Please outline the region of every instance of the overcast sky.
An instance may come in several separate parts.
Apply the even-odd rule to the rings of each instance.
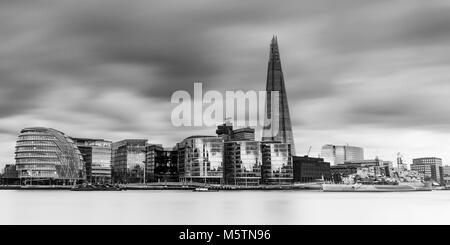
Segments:
[[[312,145],[312,155],[318,155],[323,144],[347,144],[365,147],[366,159],[378,156],[383,159],[395,161],[395,154],[400,151],[409,159],[424,156],[442,157],[445,164],[450,164],[450,2],[429,0],[381,1],[365,0],[273,1],[249,0],[244,1],[182,0],[175,1],[71,0],[46,1],[36,0],[1,0],[0,5],[0,165],[14,162],[14,145],[21,128],[33,126],[53,127],[71,136],[101,138],[116,141],[127,138],[148,138],[150,142],[171,146],[188,136],[196,134],[214,134],[214,128],[174,128],[170,122],[171,111],[176,105],[170,103],[172,93],[178,90],[192,91],[194,82],[202,81],[205,90],[264,90],[270,41],[273,34],[277,34],[290,107],[297,153],[304,154]]]

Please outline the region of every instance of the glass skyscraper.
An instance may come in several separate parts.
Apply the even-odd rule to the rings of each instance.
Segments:
[[[266,89],[267,93],[266,102],[266,110],[265,125],[263,129],[263,136],[262,141],[275,141],[289,144],[291,149],[291,154],[295,156],[295,147],[288,103],[280,57],[278,46],[277,37],[274,35],[270,47],[270,55],[268,65]],[[272,101],[272,92],[278,91],[279,96],[277,101]],[[273,110],[275,105],[278,104],[278,110]]]
[[[48,128],[36,127],[23,129],[20,134],[17,141],[15,155],[17,169],[19,177],[24,184],[40,183],[47,184],[51,183],[58,184],[70,184],[85,178],[84,165],[81,153],[70,137],[59,131]]]

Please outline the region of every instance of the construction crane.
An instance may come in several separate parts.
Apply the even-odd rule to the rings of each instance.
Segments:
[[[311,152],[312,146],[309,146],[309,148],[307,152],[306,156],[309,156],[310,152]]]

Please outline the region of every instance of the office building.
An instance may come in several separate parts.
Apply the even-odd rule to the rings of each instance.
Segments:
[[[228,122],[218,126],[216,133],[219,137],[223,138],[224,141],[238,141],[247,140],[254,141],[255,139],[255,129],[248,127],[233,130],[233,127],[231,123]]]
[[[270,53],[268,65],[266,89],[267,93],[266,98],[266,106],[265,125],[263,128],[263,134],[262,141],[267,141],[271,142],[274,141],[289,144],[291,154],[295,156],[295,147],[291,122],[288,102],[283,73],[281,65],[280,53],[279,52],[277,37],[274,36],[270,46]],[[279,96],[277,100],[271,101],[273,100],[272,96],[273,92],[277,92]],[[275,105],[278,108],[274,110]]]
[[[225,184],[229,185],[248,186],[256,186],[261,184],[261,167],[262,163],[260,142],[247,140],[242,141],[229,141],[224,143],[224,174]]]
[[[342,164],[349,161],[360,161],[364,160],[364,153],[363,148],[359,147],[345,145],[341,146],[337,145],[333,145],[327,144],[329,145],[324,145],[321,150],[321,156],[326,162],[330,162],[331,166]]]
[[[286,143],[273,142],[269,142],[261,142],[262,171],[262,184],[271,185],[283,185],[292,184],[293,180],[293,170],[291,149],[290,145]]]
[[[210,136],[192,136],[185,139],[181,142],[177,144],[179,173],[180,175],[180,181],[185,182],[192,182],[212,184],[223,184],[223,158],[224,146],[222,137]]]
[[[82,156],[79,150],[70,137],[59,131],[48,128],[37,127],[23,129],[20,134],[17,141],[15,154],[18,176],[23,184],[39,183],[42,184],[72,184],[85,178],[84,167]]]
[[[165,148],[161,145],[151,144],[146,146],[146,156],[145,165],[146,175],[145,173],[146,182],[179,182],[178,169],[178,150],[171,148]]]
[[[112,165],[113,169],[112,174],[114,182],[119,183],[144,183],[144,176],[145,160],[146,156],[145,149],[147,143],[147,139],[126,139],[112,144]]]
[[[431,180],[437,182],[441,182],[441,179],[439,167],[442,166],[442,159],[434,157],[428,157],[424,158],[419,158],[413,159],[413,163],[411,165],[411,170],[417,171],[419,174],[423,174],[425,180]]]
[[[330,163],[325,162],[323,158],[317,158],[306,156],[301,157],[299,156],[293,156],[293,172],[294,182],[304,183],[308,182],[327,181],[331,180],[331,176]]]
[[[112,158],[112,142],[101,139],[77,138],[72,138],[73,142],[74,141],[81,153],[84,161],[86,176],[87,181],[91,183],[107,183],[111,182],[111,176],[112,170],[111,166]]]
[[[439,167],[440,171],[440,183],[445,186],[450,185],[450,166],[441,166]]]

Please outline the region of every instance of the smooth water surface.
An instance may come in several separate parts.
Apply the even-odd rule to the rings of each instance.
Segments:
[[[217,192],[159,191],[93,192],[0,190],[0,224],[161,224],[165,225],[174,224],[270,224],[274,225],[289,224],[450,224],[450,191],[415,192],[399,193],[327,193],[312,191],[225,191]]]

